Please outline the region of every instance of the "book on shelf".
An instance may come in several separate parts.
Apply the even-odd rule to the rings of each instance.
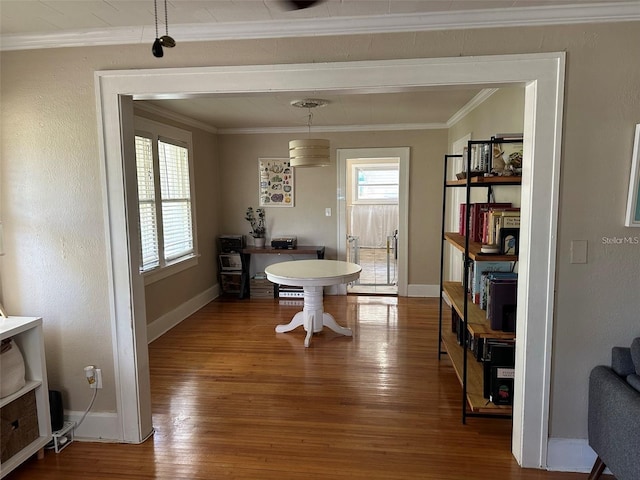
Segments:
[[[480,301],[479,305],[482,310],[488,310],[488,306],[490,302],[491,291],[490,290],[490,281],[509,280],[507,281],[517,280],[517,273],[512,271],[493,271],[491,272],[486,272],[482,275],[481,279],[479,297],[480,297]],[[487,311],[487,319],[489,315]]]
[[[470,281],[469,283],[471,291],[471,296],[473,303],[480,305],[481,301],[481,296],[482,278],[490,273],[497,272],[511,272],[513,268],[513,263],[508,261],[475,261],[470,264],[469,273],[470,271]]]
[[[516,320],[517,298],[517,278],[494,277],[489,278],[489,284],[487,304],[487,317],[493,330],[501,330],[507,332],[515,332]]]
[[[507,340],[487,339],[484,344],[483,365],[484,375],[483,388],[484,397],[488,398],[496,404],[510,404],[510,400],[512,395],[515,361],[515,342]],[[505,390],[505,386],[510,387]],[[496,369],[503,369],[499,371]]]
[[[500,237],[500,230],[503,228],[519,228],[520,224],[520,207],[491,207],[483,217],[482,236],[482,242],[486,244],[498,244]]]
[[[482,242],[483,225],[486,213],[493,209],[506,209],[510,208],[512,204],[507,202],[508,203],[469,203],[469,237],[472,242]],[[458,230],[460,235],[466,235],[466,203],[461,203],[459,206],[459,228]]]

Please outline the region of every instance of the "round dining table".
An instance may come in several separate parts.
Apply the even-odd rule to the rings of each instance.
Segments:
[[[303,310],[295,314],[289,323],[275,326],[275,332],[280,333],[288,332],[302,325],[307,333],[303,345],[308,348],[313,333],[322,332],[324,325],[337,333],[347,336],[352,336],[351,329],[340,326],[331,314],[324,312],[323,303],[324,286],[344,284],[352,282],[359,278],[361,270],[360,265],[354,263],[342,261],[318,259],[281,262],[268,266],[265,271],[268,280],[278,284],[303,287],[304,295]]]

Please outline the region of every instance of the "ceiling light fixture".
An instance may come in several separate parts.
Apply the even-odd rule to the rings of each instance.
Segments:
[[[168,23],[167,0],[164,1],[165,21],[165,35],[159,37],[157,4],[157,0],[154,0],[155,30],[156,28],[156,38],[152,46],[152,52],[154,56],[158,58],[163,57],[163,47],[171,48],[175,47],[176,43],[174,39],[169,36],[168,29]]]
[[[289,141],[290,165],[293,167],[322,167],[330,165],[329,140],[325,139],[316,139],[309,138],[293,140]],[[329,103],[327,100],[317,99],[305,99],[291,102],[291,105],[298,108],[308,108],[308,120],[307,124],[308,130],[308,134],[310,137],[313,114],[311,109],[325,106]]]

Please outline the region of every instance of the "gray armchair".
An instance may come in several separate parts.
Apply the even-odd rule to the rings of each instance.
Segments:
[[[588,480],[597,480],[607,466],[618,480],[640,480],[640,338],[633,339],[631,348],[616,347],[612,349],[612,367],[597,366],[591,371],[589,383],[588,432],[589,444],[598,455]]]

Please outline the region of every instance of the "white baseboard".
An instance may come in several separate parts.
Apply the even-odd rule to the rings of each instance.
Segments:
[[[186,302],[147,325],[147,338],[149,343],[158,338],[204,306],[219,296],[220,290],[218,283],[212,287],[197,295]]]
[[[106,412],[93,413],[89,412],[82,424],[75,428],[74,439],[80,441],[90,441],[95,442],[99,441],[106,442],[120,442],[121,435],[120,431],[118,415],[115,413],[104,413]],[[64,417],[66,421],[78,423],[85,412],[72,411],[65,411]]]
[[[439,285],[412,284],[408,285],[407,294],[408,297],[427,297],[434,298],[439,297]]]
[[[147,326],[147,334],[149,343],[162,335],[192,314],[219,296],[220,289],[218,283],[212,287],[194,297],[177,308],[159,318]],[[89,412],[83,422],[75,430],[74,438],[79,441],[87,441],[120,442],[122,437],[121,430],[117,413],[99,412],[95,413]],[[85,412],[71,411],[65,411],[65,420],[78,423]]]
[[[597,455],[589,445],[586,439],[550,438],[548,441],[547,464],[547,469],[554,471],[579,472],[590,472],[597,456]]]

